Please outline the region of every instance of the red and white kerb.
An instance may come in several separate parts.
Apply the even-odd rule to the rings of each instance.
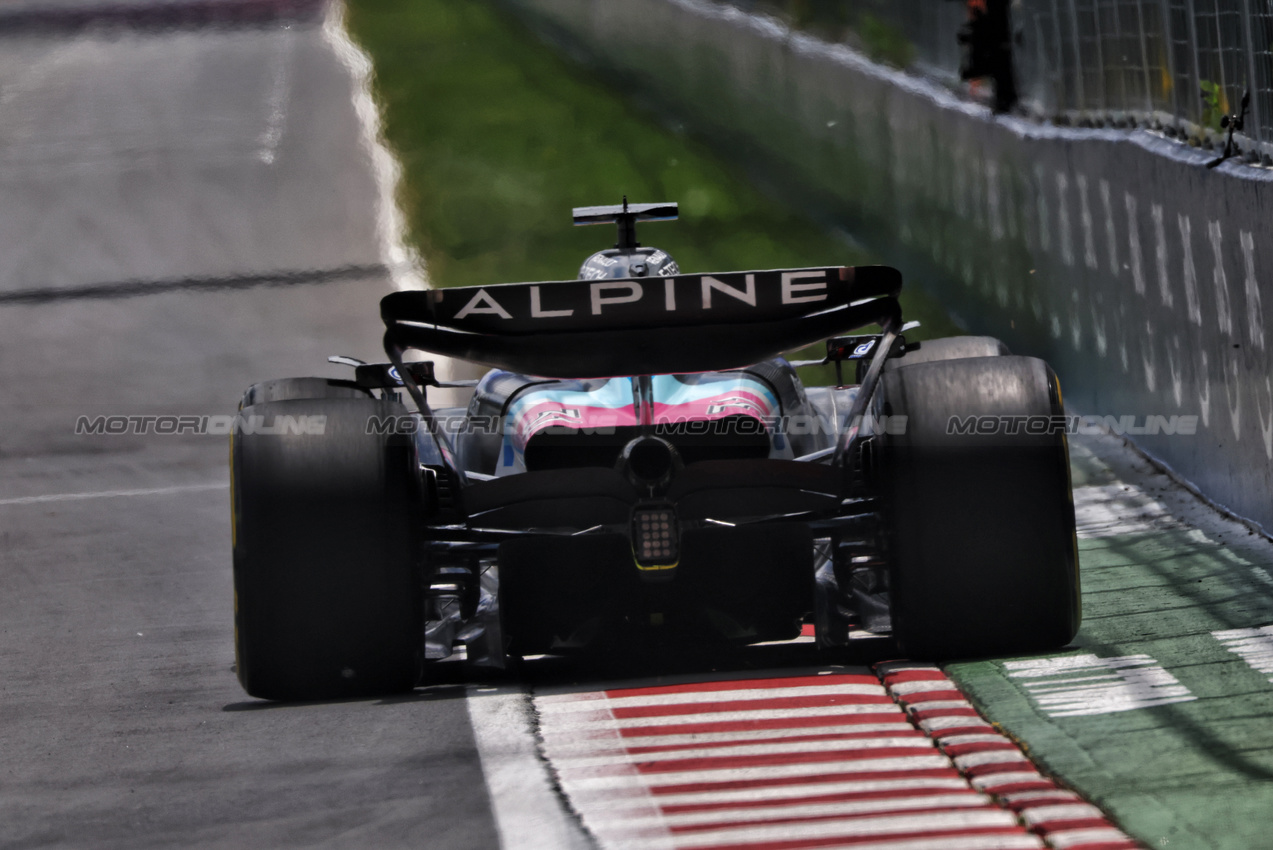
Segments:
[[[1100,811],[1041,775],[1014,743],[983,720],[952,683],[934,667],[888,663],[872,673],[861,667],[852,671],[535,696],[543,750],[572,806],[603,847],[717,850],[796,850],[800,848],[852,847],[856,850],[1128,850],[1139,846],[1105,820]]]
[[[1000,805],[1018,814],[1026,827],[1043,838],[1047,847],[1065,850],[1134,850],[1143,846],[1114,826],[1098,808],[1041,773],[1013,740],[983,719],[951,679],[935,666],[896,661],[875,666],[885,686],[920,729],[927,733],[976,789],[994,795]]]

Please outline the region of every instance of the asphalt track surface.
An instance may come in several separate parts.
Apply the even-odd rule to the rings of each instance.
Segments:
[[[233,675],[227,447],[224,436],[75,436],[79,415],[231,414],[244,388],[257,379],[289,375],[340,374],[324,362],[329,353],[375,357],[382,332],[375,301],[391,289],[377,228],[380,193],[353,104],[355,80],[317,24],[270,27],[3,39],[0,60],[0,402],[0,846],[162,847],[167,846],[425,846],[486,848],[498,845],[462,687],[442,687],[400,700],[296,706],[263,704],[246,698]],[[104,494],[84,498],[30,501],[28,497]],[[222,284],[190,288],[191,278]]]
[[[799,675],[873,676],[870,665],[893,654],[886,640],[866,640],[834,670],[811,656],[808,644],[756,648],[734,657],[700,657],[686,650],[590,665],[547,659],[526,663],[519,678],[486,679],[456,661],[435,668],[432,684],[405,698],[299,705],[262,703],[244,696],[233,674],[229,521],[225,439],[198,435],[76,435],[78,417],[229,414],[248,383],[272,376],[341,373],[323,362],[330,353],[375,357],[382,332],[374,302],[402,280],[386,223],[384,176],[358,113],[358,76],[317,21],[210,30],[41,33],[3,39],[0,57],[0,405],[0,847],[318,846],[545,847],[622,846],[612,800],[571,793],[571,759],[615,756],[560,748],[581,743],[548,719],[555,701],[651,698],[686,709],[677,688],[703,689],[704,682],[764,679],[784,689]],[[1002,661],[964,667],[955,676],[994,721],[999,714],[1047,767],[1092,793],[1146,839],[1171,846],[1252,846],[1269,776],[1269,691],[1259,639],[1244,632],[1272,621],[1267,579],[1273,548],[1254,538],[1236,561],[1198,544],[1246,532],[1219,523],[1187,495],[1109,446],[1081,442],[1075,466],[1087,500],[1085,566],[1095,566],[1079,652],[1118,657],[1149,651],[1180,679],[1150,681],[1151,697],[1132,687],[1133,711],[1058,719]],[[1225,843],[1188,793],[1219,776],[1226,817],[1245,819],[1243,837]],[[1197,635],[1168,616],[1178,597],[1213,617]],[[1227,752],[1228,774],[1192,759],[1154,759],[1163,740],[1174,753]],[[1156,507],[1117,494],[1126,481],[1140,481]],[[710,815],[680,809],[681,827],[697,831]],[[635,846],[672,846],[662,820],[655,838]],[[983,811],[984,829],[999,829],[1005,814]],[[1213,583],[1194,590],[1183,574],[1191,569]],[[748,840],[744,827],[729,827],[725,843]],[[1184,634],[1177,651],[1154,630]],[[1192,688],[1192,702],[1173,702],[1176,687]],[[1002,846],[1037,846],[1014,832]],[[970,801],[976,777],[954,794]],[[965,781],[945,766],[942,781]],[[771,837],[796,830],[769,824]]]

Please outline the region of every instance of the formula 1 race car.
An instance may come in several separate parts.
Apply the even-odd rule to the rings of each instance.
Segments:
[[[588,258],[575,281],[395,292],[380,302],[389,364],[332,358],[354,368],[353,379],[293,378],[256,383],[243,397],[231,450],[237,675],[248,694],[272,699],[313,699],[408,690],[421,682],[425,664],[464,644],[474,660],[638,646],[665,641],[739,645],[795,638],[810,621],[825,652],[847,645],[851,629],[893,634],[904,652],[923,659],[1023,653],[1062,648],[1079,624],[1078,566],[1063,410],[1057,377],[1040,359],[1011,355],[997,339],[970,336],[906,343],[899,304],[901,274],[881,265],[683,275],[667,253],[636,242],[636,222],[676,218],[675,203],[622,206],[575,209],[576,224],[618,223],[619,243]],[[431,361],[407,361],[409,349],[492,367],[477,381],[440,381]],[[794,368],[811,362],[836,364],[837,386],[804,387]],[[434,408],[429,392],[457,386],[474,390],[467,408]],[[826,341],[826,358],[792,364],[779,355]],[[842,336],[877,324],[879,333]]]

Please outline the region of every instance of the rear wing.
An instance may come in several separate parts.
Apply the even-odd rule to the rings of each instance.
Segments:
[[[573,221],[576,226],[593,224],[616,223],[618,227],[618,238],[614,248],[621,250],[631,250],[640,246],[636,239],[636,231],[635,226],[638,221],[666,221],[678,219],[678,204],[670,202],[648,204],[629,204],[625,195],[622,205],[582,207],[573,209]]]
[[[635,221],[665,221],[678,219],[678,204],[674,202],[635,204],[628,204],[625,197],[623,205],[581,207],[573,208],[572,213],[573,221],[576,226],[581,225],[611,223],[620,222],[625,216]]]
[[[740,367],[874,323],[900,326],[900,311],[896,299],[902,284],[901,272],[887,266],[864,266],[773,270],[629,279],[508,284],[392,293],[381,300],[381,313],[387,327],[385,345],[392,358],[411,348],[538,376],[582,378],[696,372]]]

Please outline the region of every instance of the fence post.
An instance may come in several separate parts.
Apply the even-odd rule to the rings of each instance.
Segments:
[[[1201,68],[1198,47],[1197,22],[1194,0],[1185,0],[1186,12],[1188,19],[1189,44],[1192,58],[1191,78],[1193,91],[1191,99],[1198,111],[1194,114],[1198,115],[1197,125],[1202,126],[1200,105],[1202,96],[1201,83]]]
[[[1074,67],[1074,78],[1076,89],[1077,111],[1086,112],[1087,106],[1083,76],[1083,59],[1081,47],[1081,39],[1078,24],[1078,18],[1074,0],[1069,0],[1068,4],[1071,18],[1071,27],[1073,38],[1073,51],[1075,60]]]
[[[1098,108],[1102,114],[1100,123],[1104,124],[1109,116],[1108,77],[1109,69],[1104,61],[1104,52],[1103,38],[1100,23],[1100,0],[1093,0],[1091,11],[1091,16],[1093,40],[1096,57],[1096,65],[1099,70],[1098,79],[1100,88],[1098,100]]]
[[[1181,109],[1179,87],[1179,80],[1176,66],[1175,45],[1175,39],[1173,35],[1172,11],[1168,0],[1159,0],[1163,30],[1163,36],[1171,84],[1171,109],[1174,123],[1179,121],[1181,117]]]
[[[1251,13],[1250,0],[1242,0],[1243,28],[1247,58],[1247,67],[1248,79],[1245,89],[1251,95],[1249,120],[1254,126],[1254,133],[1247,131],[1247,135],[1255,140],[1258,146],[1262,148],[1265,141],[1259,92],[1253,33],[1254,20]],[[1260,149],[1257,153],[1262,155],[1266,152]]]
[[[1152,82],[1152,77],[1150,70],[1144,19],[1143,0],[1137,0],[1137,11],[1139,39],[1146,100],[1146,124],[1152,120],[1154,112],[1154,104]]]
[[[1061,31],[1061,15],[1058,0],[1051,0],[1053,28],[1053,40],[1055,44],[1055,77],[1059,91],[1063,94],[1058,105],[1058,112],[1064,113],[1072,102],[1070,95],[1072,87],[1072,81],[1066,81],[1065,62]]]

